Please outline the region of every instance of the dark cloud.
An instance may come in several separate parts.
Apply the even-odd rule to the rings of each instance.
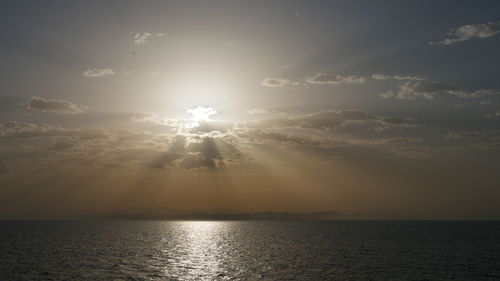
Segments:
[[[176,135],[173,139],[171,144],[169,150],[153,161],[149,166],[151,168],[159,169],[167,167],[173,166],[174,161],[183,157],[184,153],[185,153],[186,137],[180,135]]]
[[[183,158],[181,162],[181,166],[185,168],[199,168],[204,167],[211,168],[220,167],[225,165],[222,155],[214,138],[208,137],[203,137],[200,142],[191,142],[187,149],[189,153]]]
[[[174,138],[170,147],[167,152],[163,154],[149,165],[150,168],[168,168],[179,167],[187,169],[210,168],[219,168],[227,165],[227,162],[235,162],[242,158],[241,152],[232,145],[220,138],[210,137],[202,137],[198,136],[192,137],[177,135]]]
[[[51,100],[40,97],[33,96],[33,97],[29,99],[28,104],[28,108],[31,109],[43,111],[47,111],[64,114],[74,114],[83,112],[76,105],[68,101],[60,100],[54,99],[56,100]]]
[[[218,159],[207,158],[202,156],[202,155],[193,154],[189,154],[180,160],[179,165],[184,168],[188,169],[207,168],[214,168],[219,167],[223,165],[223,162],[219,162]]]
[[[151,164],[150,167],[153,168],[180,167],[188,169],[205,168],[215,168],[220,166],[223,164],[222,157],[213,138],[207,137],[202,138],[198,141],[194,142],[188,142],[186,137],[177,135],[175,137],[169,150]]]

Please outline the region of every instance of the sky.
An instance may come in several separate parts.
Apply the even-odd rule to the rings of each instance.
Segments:
[[[303,212],[334,210],[344,214],[377,218],[500,219],[500,1],[96,1],[2,1],[0,16],[0,218],[47,218],[110,214],[237,213],[272,211]]]

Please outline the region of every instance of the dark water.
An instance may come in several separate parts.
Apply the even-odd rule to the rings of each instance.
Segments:
[[[177,222],[125,222],[5,221],[0,223],[0,280],[357,280],[500,280],[500,222],[397,222],[393,221],[383,222],[333,221],[329,222],[210,222],[181,221]]]

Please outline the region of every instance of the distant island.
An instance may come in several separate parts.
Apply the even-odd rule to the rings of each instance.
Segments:
[[[155,215],[149,214],[112,214],[92,216],[79,216],[76,218],[85,219],[107,219],[130,220],[333,220],[346,218],[344,215],[336,211],[329,210],[327,211],[301,213],[279,212],[270,212],[272,211],[253,213],[230,214],[214,213],[199,213],[177,214],[159,214]]]

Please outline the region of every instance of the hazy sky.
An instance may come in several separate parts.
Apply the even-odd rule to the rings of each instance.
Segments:
[[[335,210],[347,214],[361,213],[376,217],[460,218],[500,218],[500,1],[237,1],[1,1],[0,18],[0,218],[47,217],[88,214],[121,213],[162,214],[177,212],[211,212],[306,211]]]

